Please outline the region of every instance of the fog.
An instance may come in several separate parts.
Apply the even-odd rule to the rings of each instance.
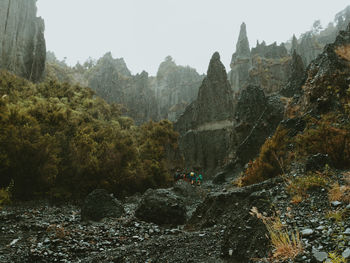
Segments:
[[[304,0],[285,1],[281,0],[248,0],[244,1],[228,0],[83,0],[39,0],[37,4],[38,8],[38,15],[44,17],[46,28],[45,34],[48,50],[53,51],[60,60],[66,59],[67,64],[73,65],[78,61],[83,62],[89,57],[98,58],[110,50],[114,57],[123,57],[133,74],[146,70],[152,75],[156,74],[159,64],[166,56],[171,55],[178,65],[189,65],[195,68],[201,73],[206,72],[210,57],[214,51],[219,51],[227,70],[234,51],[239,32],[240,24],[244,21],[247,26],[247,32],[251,47],[255,45],[257,40],[265,40],[268,44],[277,41],[278,43],[286,41],[294,34],[298,36],[311,28],[314,21],[320,19],[324,27],[334,19],[335,14],[350,4],[349,0],[326,1]]]

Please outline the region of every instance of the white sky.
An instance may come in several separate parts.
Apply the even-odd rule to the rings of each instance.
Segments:
[[[294,34],[298,36],[311,28],[314,21],[320,19],[324,27],[333,20],[334,15],[350,4],[350,0],[294,0],[290,1],[282,0],[37,0],[38,14],[44,18],[46,27],[45,34],[48,50],[54,51],[59,60],[67,56],[67,63],[73,65],[78,61],[84,62],[89,56],[96,59],[102,56],[105,52],[111,51],[114,57],[123,57],[133,74],[146,70],[152,75],[156,74],[159,64],[170,54],[179,65],[189,65],[195,68],[201,73],[205,73],[212,53],[216,51],[220,52],[221,58],[227,69],[234,51],[239,32],[240,24],[244,21],[247,25],[247,32],[251,47],[256,45],[256,41],[265,40],[268,44],[274,41],[283,42],[287,40]]]

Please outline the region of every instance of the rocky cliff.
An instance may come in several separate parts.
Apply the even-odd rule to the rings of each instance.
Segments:
[[[185,157],[186,167],[199,167],[204,170],[212,172],[220,167],[223,161],[227,158],[230,151],[232,127],[234,114],[232,90],[228,81],[226,71],[220,60],[220,55],[216,52],[212,57],[208,68],[207,75],[199,89],[197,100],[187,107],[184,113],[175,124],[175,129],[180,132],[181,136],[180,141],[180,148]]]
[[[149,120],[159,120],[159,115],[157,103],[154,92],[150,86],[148,75],[146,72],[132,76],[123,59],[114,59],[110,53],[108,53],[103,56],[91,70],[88,75],[89,83],[89,87],[96,91],[96,93],[110,103],[116,103],[124,105],[127,110],[127,115],[133,118],[138,125]]]
[[[36,4],[36,0],[29,0],[25,1],[21,0],[4,0],[0,2],[0,67],[33,81],[38,81],[41,77],[45,67],[46,47],[44,35],[44,21],[36,16],[37,11]]]
[[[231,64],[230,63],[231,70],[228,75],[230,83],[231,83],[232,89],[234,93],[238,93],[243,86],[248,83],[249,75],[249,71],[251,67],[251,57],[249,43],[247,35],[246,27],[245,23],[242,23],[238,40],[236,46],[236,52],[232,55]]]
[[[160,65],[155,79],[152,83],[152,89],[155,91],[160,113],[162,118],[167,118],[172,121],[175,121],[184,111],[187,105],[188,105],[195,99],[204,76],[199,75],[196,70],[188,66],[186,67],[177,65],[169,55]]]
[[[264,90],[265,94],[269,94],[280,91],[284,85],[286,85],[291,73],[290,62],[291,58],[288,53],[287,49],[285,48],[284,44],[278,45],[274,43],[270,45],[266,45],[264,41],[261,44],[257,43],[257,46],[251,50],[252,58],[252,67],[250,71],[250,77],[249,82],[251,84],[259,86]]]

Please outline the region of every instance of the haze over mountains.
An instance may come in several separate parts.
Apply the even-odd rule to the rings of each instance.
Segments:
[[[225,68],[220,53],[214,51],[208,62],[207,74],[200,75],[193,67],[178,65],[170,55],[160,63],[156,76],[151,76],[145,71],[133,75],[124,58],[115,58],[109,51],[96,61],[91,59],[72,67],[56,58],[54,52],[46,50],[43,19],[37,17],[36,0],[0,0],[0,160],[0,262],[230,262],[234,263],[269,262],[348,262],[350,256],[350,5],[336,14],[334,21],[323,29],[317,20],[311,30],[284,43],[267,44],[259,41],[254,46],[249,44],[249,28],[243,21],[237,38],[236,51],[232,54],[230,68]]]

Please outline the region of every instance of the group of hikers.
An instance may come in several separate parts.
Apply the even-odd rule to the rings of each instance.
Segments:
[[[182,171],[179,169],[178,168],[174,174],[174,181],[183,180],[187,182],[190,182],[192,186],[198,185],[199,186],[200,186],[203,180],[203,178],[202,174],[195,171],[185,172],[187,171]]]

